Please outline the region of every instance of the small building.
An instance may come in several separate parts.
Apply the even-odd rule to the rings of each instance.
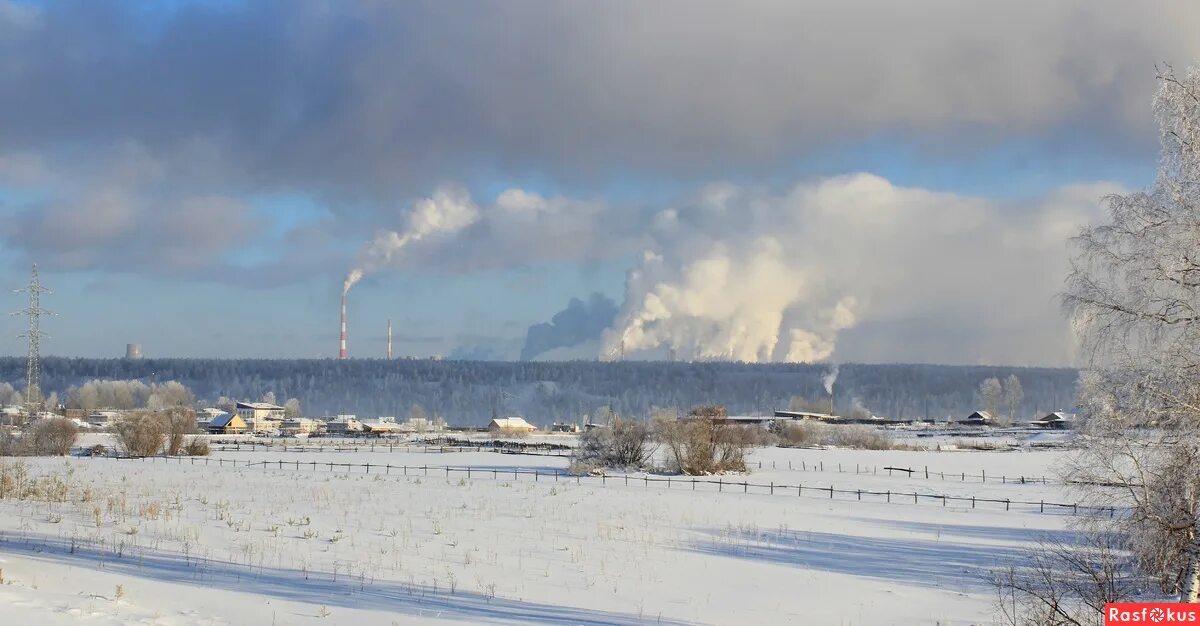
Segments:
[[[106,428],[112,425],[122,415],[122,411],[112,410],[101,410],[92,412],[83,419],[93,428]]]
[[[240,415],[235,413],[223,413],[209,420],[207,427],[207,431],[212,434],[242,434],[247,432],[247,425]]]
[[[197,429],[203,431],[207,430],[208,423],[215,417],[226,413],[227,412],[217,408],[210,407],[202,409],[196,413],[196,425]]]
[[[581,429],[578,424],[572,423],[564,423],[554,422],[550,428],[550,432],[559,433],[579,433]]]
[[[403,432],[403,428],[393,420],[395,418],[380,418],[379,420],[361,421],[361,428],[363,433],[368,435],[381,436],[391,434],[398,434]]]
[[[261,402],[236,402],[236,412],[248,426],[252,432],[265,432],[279,429],[280,425],[285,415],[284,407],[269,403]]]
[[[341,435],[358,433],[363,430],[363,424],[353,415],[340,415],[326,423],[326,430],[329,435]]]
[[[1068,429],[1072,427],[1076,417],[1074,414],[1057,411],[1046,415],[1039,419],[1031,421],[1030,425],[1035,427],[1047,429]]]
[[[309,418],[294,417],[285,419],[281,422],[280,431],[281,435],[293,437],[298,436],[306,436],[318,433],[321,423],[317,420]]]
[[[994,422],[994,417],[987,411],[975,411],[964,419],[957,422],[958,424],[970,426],[991,426]]]
[[[488,426],[488,432],[495,434],[524,434],[531,433],[537,430],[537,427],[529,423],[521,417],[513,416],[501,418],[495,418],[491,420]]]
[[[807,411],[798,411],[774,410],[774,418],[782,420],[812,420],[826,422],[838,422],[843,419],[839,416],[830,414]]]

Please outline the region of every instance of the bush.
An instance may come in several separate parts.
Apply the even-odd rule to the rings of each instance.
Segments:
[[[788,424],[780,429],[781,444],[790,447],[811,447],[826,445],[857,449],[878,450],[896,449],[897,445],[889,434],[866,425],[830,425],[808,420]]]
[[[64,456],[70,454],[78,436],[78,429],[73,422],[64,418],[49,418],[36,421],[30,428],[28,436],[28,450],[31,454],[41,456]]]
[[[756,428],[728,424],[717,420],[704,418],[684,420],[661,418],[656,420],[654,428],[655,439],[666,448],[668,470],[688,475],[700,475],[728,471],[746,471],[745,451],[764,435]]]
[[[579,447],[572,461],[582,467],[644,468],[647,464],[652,454],[650,431],[643,423],[614,416],[609,425],[588,430],[582,435]]]
[[[167,454],[171,456],[178,456],[183,451],[185,435],[194,433],[196,429],[195,412],[183,407],[173,407],[167,410],[163,418],[165,423],[167,434]]]
[[[26,453],[25,448],[25,442],[21,436],[10,429],[0,429],[0,456],[22,456]]]
[[[163,416],[150,412],[143,411],[127,415],[115,424],[113,428],[119,443],[125,454],[129,456],[152,456],[158,454],[163,447],[164,440],[167,433],[167,421]]]
[[[192,437],[187,442],[183,449],[184,454],[188,456],[208,456],[210,453],[209,439],[201,437]]]
[[[894,448],[894,443],[892,438],[889,434],[866,425],[847,425],[830,428],[830,436],[826,438],[826,444],[848,448],[872,450],[888,450]]]

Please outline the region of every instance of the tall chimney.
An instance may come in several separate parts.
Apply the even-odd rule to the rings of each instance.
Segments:
[[[348,358],[347,345],[347,318],[346,295],[344,290],[341,299],[341,318],[340,341],[339,359],[344,360]]]
[[[387,346],[386,355],[388,360],[391,360],[393,356],[392,347],[392,324],[390,319],[388,319],[387,324]]]

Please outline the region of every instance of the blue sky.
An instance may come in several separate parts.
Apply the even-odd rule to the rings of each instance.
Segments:
[[[335,354],[338,297],[346,272],[361,266],[368,276],[349,293],[352,355],[382,357],[385,320],[394,320],[397,354],[517,357],[529,326],[547,322],[573,299],[603,293],[621,311],[606,329],[558,317],[556,358],[592,357],[623,345],[634,358],[659,358],[672,348],[693,358],[1070,364],[1073,342],[1053,301],[1072,229],[1104,216],[1099,196],[1152,183],[1157,151],[1152,104],[1157,66],[1187,67],[1200,51],[1185,27],[1195,9],[1174,4],[1075,3],[984,6],[960,4],[722,3],[472,3],[176,2],[167,11],[121,1],[0,2],[0,122],[0,285],[21,286],[35,261],[50,288],[49,354],[116,357],[128,342],[142,342],[147,356],[330,357]],[[6,318],[0,354],[23,355],[19,318]],[[389,232],[405,244],[381,253]],[[965,256],[959,275],[945,270]]]

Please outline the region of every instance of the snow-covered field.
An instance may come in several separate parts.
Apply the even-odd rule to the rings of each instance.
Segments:
[[[419,624],[987,624],[993,621],[988,569],[1021,558],[1021,550],[1044,536],[1064,533],[1068,517],[1022,508],[874,498],[746,490],[740,482],[1067,502],[1073,496],[1053,479],[1062,451],[936,452],[761,449],[753,452],[751,475],[723,477],[737,487],[650,483],[556,477],[566,459],[477,452],[429,454],[414,451],[300,452],[273,449],[213,452],[234,462],[95,459],[26,459],[32,474],[60,475],[70,484],[67,502],[0,499],[0,623],[10,624]],[[374,464],[372,470],[321,467],[326,463]],[[436,468],[431,471],[381,471],[380,465]],[[1047,484],[1008,480],[1020,476],[1050,477]],[[475,468],[471,475],[436,470],[446,466]],[[510,474],[513,468],[544,471],[544,475]],[[920,470],[886,474],[886,466]]]

